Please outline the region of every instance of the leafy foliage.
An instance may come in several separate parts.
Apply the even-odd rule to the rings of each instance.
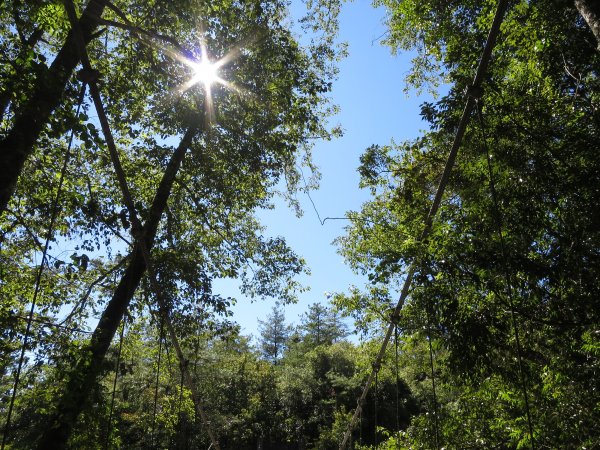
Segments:
[[[402,436],[391,438],[389,446],[398,439],[402,448],[434,448],[432,429],[436,429],[445,448],[525,448],[532,446],[527,417],[529,413],[537,448],[585,448],[598,440],[597,414],[599,401],[593,373],[598,362],[585,340],[598,326],[597,283],[598,228],[588,211],[597,207],[600,169],[594,143],[599,132],[595,93],[598,89],[598,55],[594,38],[572,4],[565,2],[517,2],[509,9],[486,81],[484,95],[468,129],[430,239],[417,242],[462,108],[465,89],[471,80],[497,2],[404,2],[380,2],[387,7],[390,32],[386,42],[395,49],[417,49],[418,56],[408,81],[419,88],[442,70],[442,79],[450,85],[449,93],[435,104],[423,104],[422,113],[432,129],[414,141],[369,148],[362,157],[361,184],[374,195],[359,213],[349,213],[352,224],[338,243],[341,251],[354,269],[368,275],[371,283],[365,290],[336,296],[336,304],[357,318],[363,327],[379,324],[390,306],[389,291],[402,279],[411,263],[416,269],[415,284],[402,315],[403,351],[414,358],[408,366],[415,369],[428,351],[415,346],[415,339],[432,339],[434,369],[421,372],[437,380],[437,404],[430,402]],[[583,395],[562,396],[568,385]],[[425,390],[418,397],[427,398]]]
[[[596,212],[600,196],[598,43],[576,6],[564,0],[511,2],[477,108],[469,126],[429,239],[418,241],[496,6],[496,1],[376,0],[387,12],[387,43],[393,51],[414,51],[406,89],[435,89],[444,82],[448,94],[421,109],[430,130],[410,142],[371,145],[361,157],[361,186],[373,195],[360,211],[347,213],[351,223],[337,244],[352,269],[369,277],[367,286],[334,295],[335,309],[314,303],[293,332],[277,308],[262,326],[262,348],[258,351],[230,320],[232,299],[213,291],[213,279],[239,278],[245,296],[293,302],[302,287],[294,280],[306,263],[279,237],[268,237],[254,214],[282,193],[294,208],[304,166],[317,174],[311,160],[311,141],[334,136],[325,119],[336,110],[327,99],[344,47],[335,43],[340,1],[306,1],[309,11],[299,24],[310,37],[299,41],[292,32],[286,1],[77,1],[91,62],[101,75],[98,81],[129,187],[142,222],[156,271],[184,357],[179,361],[161,323],[153,314],[155,294],[139,263],[138,231],[124,203],[95,113],[86,98],[78,108],[82,82],[75,42],[65,10],[58,2],[13,0],[0,4],[0,116],[3,171],[18,184],[3,181],[0,226],[0,370],[4,415],[7,411],[22,348],[24,357],[9,437],[11,448],[30,448],[57,423],[65,425],[71,448],[203,448],[211,445],[197,417],[183,369],[191,376],[224,448],[337,448],[379,345],[398,287],[412,264],[416,279],[399,321],[400,335],[388,350],[353,436],[355,448],[593,448],[600,439],[599,363],[600,223]],[[226,58],[218,73],[227,83],[208,88],[200,83],[183,87],[193,74],[189,62],[203,58],[202,42],[213,61]],[[163,208],[152,206],[183,136],[190,136],[182,166],[170,174]],[[339,311],[353,318],[365,341],[358,345],[350,343]],[[84,393],[85,401],[69,401],[72,388]],[[122,320],[124,338],[111,342]],[[106,314],[90,340],[89,327]],[[130,279],[127,297],[115,294]],[[28,307],[37,302],[28,327]],[[108,314],[117,303],[121,313]]]
[[[243,291],[247,296],[292,301],[301,287],[293,278],[305,269],[303,260],[280,238],[268,238],[254,214],[258,208],[268,208],[282,186],[290,198],[298,188],[301,166],[312,166],[310,152],[313,139],[331,137],[324,120],[333,111],[327,97],[339,52],[322,45],[335,39],[336,13],[329,15],[331,26],[318,28],[310,45],[302,46],[290,31],[286,2],[142,2],[132,1],[75,3],[76,9],[85,10],[80,20],[91,64],[99,73],[98,83],[129,189],[144,229],[139,231],[125,205],[96,115],[86,98],[78,108],[84,74],[75,71],[80,54],[63,6],[53,2],[5,2],[0,9],[3,153],[15,150],[11,143],[17,138],[22,165],[5,167],[19,182],[1,218],[3,275],[2,280],[2,348],[10,352],[2,360],[3,384],[8,385],[17,368],[19,343],[28,340],[24,377],[18,385],[17,423],[27,424],[32,413],[21,406],[30,393],[26,387],[50,379],[57,380],[61,401],[38,408],[27,441],[30,445],[48,422],[66,430],[87,430],[70,442],[76,447],[84,440],[92,442],[103,430],[85,426],[100,405],[91,398],[81,403],[73,392],[87,397],[89,385],[102,396],[97,380],[105,369],[109,344],[125,311],[137,320],[145,320],[154,305],[154,294],[139,270],[139,238],[150,248],[158,280],[176,328],[183,340],[199,330],[189,328],[200,317],[208,330],[219,329],[234,299],[224,298],[211,290],[214,278],[241,278]],[[218,74],[227,82],[208,89],[200,83],[181,88],[193,75],[190,64],[208,56],[212,61],[224,59]],[[72,339],[61,331],[95,324],[101,314],[93,339]],[[325,15],[326,5],[314,4],[304,23],[311,27]],[[26,333],[23,318],[35,297],[33,328]],[[173,415],[155,417],[169,431],[174,424]],[[173,163],[182,146],[186,156],[181,168]],[[30,133],[22,128],[27,119],[36,122]],[[48,256],[40,259],[46,238],[49,243]],[[157,209],[156,197],[169,199]],[[70,423],[82,410],[79,425]],[[18,140],[26,133],[31,144]],[[111,315],[117,305],[123,313]],[[120,295],[125,282],[127,295]]]

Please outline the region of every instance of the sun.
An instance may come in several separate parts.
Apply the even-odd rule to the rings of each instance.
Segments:
[[[185,84],[180,88],[182,93],[199,84],[203,85],[206,95],[210,96],[211,89],[214,85],[219,84],[226,86],[229,84],[220,76],[219,70],[227,61],[226,57],[215,61],[210,60],[205,46],[201,44],[201,57],[197,59],[193,59],[183,56],[179,56],[180,61],[184,63],[191,71],[191,76]]]
[[[193,75],[191,80],[191,84],[203,83],[206,88],[208,88],[215,83],[221,81],[218,72],[218,65],[213,63],[207,58],[203,58],[201,62],[197,63],[192,63],[191,67],[193,71]]]
[[[209,56],[205,43],[200,43],[200,58],[191,58],[182,52],[175,52],[175,58],[185,65],[192,74],[185,83],[176,89],[181,95],[195,86],[202,85],[203,89],[205,110],[208,124],[214,122],[213,88],[219,85],[229,90],[239,93],[245,92],[231,82],[224,79],[221,70],[227,65],[239,57],[241,53],[241,45],[236,46],[231,49],[222,57],[213,61]]]
[[[219,75],[219,70],[224,64],[227,61],[223,58],[214,62],[207,56],[206,46],[201,45],[201,58],[196,60],[185,57],[181,57],[181,61],[191,70],[191,76],[185,84],[180,87],[180,92],[184,92],[197,85],[202,85],[204,89],[205,108],[207,115],[207,122],[210,123],[214,120],[214,114],[212,90],[214,85],[219,84],[227,87],[231,84],[227,82]]]

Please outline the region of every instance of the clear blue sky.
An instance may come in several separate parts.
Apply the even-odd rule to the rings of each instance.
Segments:
[[[359,0],[344,4],[341,16],[340,38],[348,43],[349,56],[341,63],[339,77],[333,88],[333,101],[342,109],[332,122],[341,124],[344,131],[344,137],[328,142],[318,142],[314,149],[314,159],[320,169],[322,176],[319,190],[312,192],[311,196],[321,217],[343,217],[347,211],[360,209],[361,204],[369,198],[369,193],[358,188],[359,177],[357,171],[360,154],[371,144],[387,144],[393,139],[397,142],[416,137],[426,126],[419,116],[419,106],[426,98],[413,93],[408,97],[403,93],[404,79],[410,63],[410,55],[392,56],[389,49],[381,45],[378,39],[387,31],[383,23],[384,9],[374,9],[367,0]],[[299,219],[283,202],[279,202],[274,210],[259,214],[267,228],[267,235],[284,237],[290,246],[307,261],[312,275],[301,279],[302,283],[310,287],[310,291],[301,294],[299,304],[286,306],[286,319],[292,323],[298,323],[298,316],[306,311],[310,303],[326,301],[325,292],[345,292],[351,284],[361,286],[364,281],[347,267],[331,241],[343,234],[346,221],[328,221],[321,225],[308,197],[303,195],[299,197],[305,214]],[[239,298],[238,304],[233,308],[235,320],[241,325],[243,333],[257,335],[257,319],[264,319],[274,305],[273,301],[259,301],[252,303],[241,295],[232,281],[219,281],[215,286],[215,292]]]

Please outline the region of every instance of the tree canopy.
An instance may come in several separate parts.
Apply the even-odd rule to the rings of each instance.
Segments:
[[[374,142],[361,156],[360,186],[372,195],[359,211],[347,212],[348,226],[336,243],[347,264],[369,282],[333,295],[333,304],[311,303],[295,328],[286,323],[281,305],[296,300],[306,263],[280,236],[268,236],[256,213],[281,196],[298,209],[295,193],[308,189],[302,170],[317,171],[310,156],[314,141],[336,136],[327,119],[336,111],[329,96],[343,49],[336,37],[341,1],[306,1],[306,14],[296,26],[287,0],[264,1],[12,0],[0,4],[0,365],[3,426],[2,448],[198,448],[323,449],[338,448],[356,410],[359,421],[350,434],[353,448],[453,449],[594,448],[600,440],[599,354],[600,298],[600,160],[596,152],[600,136],[600,13],[595,1],[509,1],[482,84],[471,86],[499,2],[488,0],[377,0],[372,3],[385,9],[387,33],[383,41],[393,52],[410,51],[414,56],[405,89],[445,93],[420,108],[429,129],[407,142]],[[242,333],[231,317],[232,299],[214,290],[215,279],[237,279],[247,298],[279,301],[261,325],[258,343]],[[474,105],[437,214],[427,219],[467,100]],[[409,276],[415,279],[398,317],[393,313],[399,288]],[[351,317],[362,339],[349,339],[345,319]],[[374,382],[368,395],[357,405],[366,379]],[[386,329],[395,331],[387,347],[380,347]]]
[[[414,448],[585,448],[598,441],[596,380],[592,376],[598,365],[594,334],[599,322],[597,296],[598,223],[588,212],[597,207],[600,169],[594,143],[598,136],[598,43],[572,2],[518,2],[511,5],[506,15],[476,110],[473,114],[448,184],[444,201],[427,240],[418,241],[465,99],[497,2],[380,2],[389,9],[387,43],[395,49],[417,49],[417,58],[407,81],[417,87],[438,81],[449,84],[449,93],[436,102],[423,104],[422,115],[431,125],[430,131],[414,141],[388,145],[373,145],[364,153],[360,169],[362,186],[374,194],[360,212],[348,214],[352,224],[339,242],[341,252],[355,269],[367,275],[372,283],[364,290],[337,297],[339,305],[365,322],[374,320],[393,303],[393,287],[405,276],[411,263],[415,269],[415,284],[400,319],[405,352],[433,356],[431,368],[422,367],[429,381],[430,413],[414,420],[399,441]],[[415,345],[414,339],[430,340],[433,347]]]
[[[283,301],[293,301],[298,285],[292,278],[303,270],[304,262],[279,238],[267,238],[253,213],[257,207],[268,207],[273,196],[281,189],[290,196],[298,187],[300,167],[309,166],[311,141],[330,136],[323,122],[332,108],[325,95],[335,74],[336,50],[328,45],[335,30],[335,19],[315,32],[311,44],[301,46],[290,31],[286,2],[114,2],[93,0],[88,3],[66,3],[10,1],[2,5],[3,99],[3,180],[2,231],[4,348],[8,350],[2,369],[16,375],[13,393],[27,383],[19,379],[24,360],[31,381],[49,378],[41,372],[53,367],[58,400],[40,408],[36,422],[47,424],[38,444],[41,448],[64,448],[80,413],[94,400],[89,396],[102,372],[111,342],[124,316],[164,315],[171,338],[184,335],[186,327],[205,314],[227,317],[230,301],[212,292],[211,281],[218,277],[241,278],[244,294],[260,298],[276,295]],[[219,84],[191,83],[196,65],[203,61],[218,62]],[[100,316],[90,340],[74,339],[61,330],[81,327]],[[317,30],[319,5],[313,5],[305,24]],[[94,103],[80,96],[88,86]],[[144,278],[151,256],[153,273]],[[156,302],[157,286],[163,302]]]

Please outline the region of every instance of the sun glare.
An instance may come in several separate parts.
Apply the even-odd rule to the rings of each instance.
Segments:
[[[191,76],[185,83],[177,88],[179,93],[183,93],[197,85],[202,85],[204,93],[204,103],[208,121],[210,124],[214,119],[213,96],[213,87],[218,84],[229,90],[240,93],[244,91],[222,77],[219,70],[223,67],[240,56],[241,45],[237,46],[232,49],[223,57],[212,62],[207,53],[207,49],[205,45],[200,43],[200,58],[194,59],[184,55],[181,52],[175,53],[177,59],[185,65],[191,70]]]
[[[217,65],[212,63],[209,60],[205,59],[198,63],[194,63],[192,67],[194,72],[193,79],[193,84],[199,83],[203,83],[206,87],[210,87],[214,83],[219,81],[218,69]]]

